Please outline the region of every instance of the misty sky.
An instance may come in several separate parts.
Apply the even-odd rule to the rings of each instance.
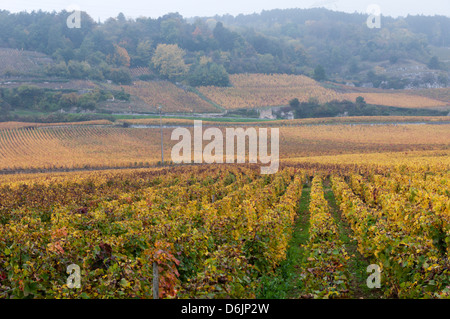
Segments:
[[[197,16],[209,16],[228,14],[236,15],[241,14],[258,13],[264,10],[274,9],[324,7],[332,10],[348,12],[366,12],[367,7],[371,4],[378,4],[381,8],[382,14],[394,17],[419,14],[430,15],[436,14],[450,16],[450,0],[428,0],[424,1],[412,0],[244,0],[152,0],[76,0],[0,0],[0,9],[14,12],[38,10],[51,11],[72,10],[77,7],[86,12],[94,19],[103,21],[110,17],[115,17],[122,11],[127,17],[134,18],[141,16],[156,18],[170,12],[178,12],[186,18]]]

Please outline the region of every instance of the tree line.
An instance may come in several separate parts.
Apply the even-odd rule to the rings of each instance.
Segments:
[[[86,78],[96,80],[110,80],[120,84],[131,83],[130,68],[149,67],[151,71],[141,79],[161,78],[176,81],[185,81],[194,86],[205,85],[229,86],[229,74],[244,73],[265,73],[304,74],[318,79],[352,77],[362,82],[368,80],[357,75],[371,63],[388,60],[393,64],[403,60],[410,59],[424,63],[435,69],[445,69],[445,65],[430,53],[428,45],[445,46],[450,44],[450,19],[446,17],[409,16],[404,18],[383,17],[383,28],[379,30],[369,29],[365,23],[367,16],[363,14],[335,12],[324,9],[289,9],[264,11],[260,14],[231,16],[221,16],[186,19],[177,13],[170,13],[156,19],[148,18],[127,19],[122,13],[101,23],[95,21],[86,13],[81,13],[81,28],[70,29],[65,22],[71,13],[66,11],[54,12],[11,13],[7,11],[0,11],[0,47],[6,47],[41,52],[50,55],[56,63],[46,69],[46,75],[74,78]],[[370,81],[392,83],[398,85],[398,79],[373,79],[371,73],[366,73]]]

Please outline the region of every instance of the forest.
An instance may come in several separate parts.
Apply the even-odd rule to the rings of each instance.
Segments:
[[[97,22],[85,13],[81,13],[81,28],[68,28],[66,22],[70,12],[52,12],[12,13],[0,10],[0,47],[40,52],[51,56],[55,62],[45,70],[47,76],[101,81],[107,79],[119,84],[130,84],[130,68],[149,67],[149,73],[142,76],[142,80],[165,79],[173,81],[183,81],[192,86],[230,86],[228,75],[240,73],[263,73],[302,74],[321,80],[333,80],[352,79],[356,86],[369,82],[375,87],[401,89],[414,81],[439,83],[442,87],[448,85],[448,65],[433,54],[429,47],[445,47],[450,45],[450,19],[443,16],[408,16],[404,18],[383,17],[382,29],[369,29],[366,24],[367,15],[355,13],[351,14],[321,9],[288,9],[264,11],[259,14],[247,15],[186,18],[177,13],[170,13],[156,19],[142,17],[135,19],[126,18],[122,13],[103,22]],[[421,63],[438,72],[423,79],[406,79],[399,76],[381,75],[373,71],[373,63],[379,63],[387,60],[391,66],[404,61]]]

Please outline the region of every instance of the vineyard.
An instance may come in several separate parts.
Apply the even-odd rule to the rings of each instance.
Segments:
[[[26,51],[22,51],[15,49],[0,48],[0,75],[4,75],[8,73],[12,75],[20,74],[20,75],[33,73],[34,72],[41,71],[42,67],[52,63],[51,57],[49,58],[44,54],[36,52]]]
[[[6,129],[0,130],[0,167],[7,170],[26,169],[35,169],[50,170],[60,168],[72,168],[131,167],[150,163],[155,164],[160,157],[159,148],[159,131],[155,129],[140,130],[112,127],[90,126],[74,126],[70,126],[16,129]],[[171,140],[168,130],[165,135],[166,141]]]
[[[218,104],[228,109],[253,108],[271,106],[284,106],[288,105],[290,100],[298,98],[300,102],[307,102],[311,98],[315,98],[321,103],[329,102],[333,100],[346,100],[355,101],[358,96],[364,97],[367,103],[371,104],[407,108],[429,108],[447,106],[449,105],[448,92],[444,89],[425,94],[420,90],[416,96],[415,91],[404,93],[393,93],[388,90],[381,92],[373,93],[369,92],[341,93],[332,89],[324,88],[317,82],[312,79],[305,76],[287,75],[239,74],[230,76],[232,87],[227,88],[211,87],[202,87],[198,90],[208,98]]]
[[[130,73],[133,78],[136,78],[140,76],[147,75],[148,75],[152,74],[149,68],[147,67],[135,67],[137,68],[132,68],[130,69]]]
[[[182,89],[167,81],[154,81],[150,82],[138,81],[132,85],[126,86],[122,86],[127,93],[137,97],[148,105],[148,109],[147,112],[153,112],[158,111],[158,106],[162,104],[164,113],[206,113],[217,112],[216,108],[193,93]]]
[[[440,88],[438,89],[427,89],[415,90],[412,92],[407,92],[410,94],[417,95],[430,98],[435,100],[439,100],[449,105],[450,101],[450,88]]]
[[[241,6],[228,0],[226,13],[211,2],[179,3],[173,12],[174,1],[86,3],[62,8],[60,1],[9,1],[0,7],[0,300],[120,300],[119,307],[129,314],[140,302],[151,317],[227,317],[282,318],[309,313],[304,308],[311,304],[316,315],[331,309],[332,315],[353,313],[348,301],[427,299],[439,302],[450,300],[450,18],[448,8],[429,3],[394,6],[361,3],[335,0],[310,3],[289,1],[294,8],[263,0]],[[387,310],[370,302],[363,311]],[[398,307],[402,315],[413,307]],[[324,308],[315,301],[326,299]],[[116,312],[111,306],[98,308]],[[26,309],[15,306],[12,313]],[[437,311],[435,305],[423,309]]]
[[[54,126],[52,127],[65,126],[81,126],[79,125],[88,126],[97,125],[101,126],[112,125],[112,122],[105,120],[91,120],[93,121],[76,122],[54,123],[38,123],[16,122],[0,122],[0,130],[10,129],[38,128],[36,127],[47,127]]]
[[[291,99],[298,98],[300,102],[306,102],[311,98],[316,98],[322,103],[330,101],[335,99],[339,99],[340,95],[332,90],[323,88],[315,81],[305,76],[283,75],[243,74],[229,76],[233,87],[228,88],[210,87],[202,87],[198,90],[208,98],[218,104],[228,109],[251,108],[269,106],[277,106],[288,105]]]
[[[203,124],[208,125],[215,125],[219,126],[228,125],[246,125],[270,127],[303,126],[331,124],[396,124],[415,123],[419,124],[426,123],[450,123],[450,117],[444,116],[354,116],[350,117],[336,117],[310,118],[286,120],[254,121],[249,119],[248,121],[243,122],[238,120],[234,121],[211,119],[203,120]],[[128,119],[118,120],[119,123],[125,123],[135,125],[159,125],[161,119],[157,118],[140,118],[138,119]],[[163,119],[163,123],[167,125],[194,126],[194,119],[188,118],[183,119],[167,117]],[[6,124],[6,127],[14,127],[11,125]],[[26,123],[21,124],[26,126]],[[3,123],[0,126],[2,128]]]
[[[168,81],[144,81],[138,80],[129,85],[120,85],[104,82],[96,82],[88,80],[75,80],[56,82],[39,81],[31,82],[8,82],[1,85],[6,88],[16,88],[23,85],[30,85],[53,90],[75,90],[84,91],[98,89],[117,92],[122,90],[131,95],[130,101],[111,100],[99,102],[97,106],[99,111],[105,111],[123,113],[159,113],[158,106],[162,104],[164,113],[218,113],[224,110],[249,109],[268,107],[287,106],[292,99],[296,98],[301,102],[308,102],[311,98],[321,103],[348,100],[354,102],[358,96],[362,96],[368,104],[405,108],[426,109],[445,109],[449,107],[449,89],[411,90],[400,90],[396,91],[388,90],[345,87],[341,85],[333,85],[329,87],[321,84],[306,76],[298,75],[275,74],[271,75],[259,74],[235,74],[230,76],[231,87],[219,87],[211,86],[194,89],[174,84]],[[148,74],[149,70],[143,67],[132,69],[131,73],[134,78]],[[0,59],[15,59],[9,49],[8,54],[0,52]],[[15,67],[15,70],[25,69],[34,70],[32,66]],[[10,63],[6,61],[3,67],[7,68]],[[22,59],[30,63],[34,59]]]
[[[449,124],[423,125],[388,124],[364,125],[345,124],[315,125],[310,121],[280,125],[280,170],[274,175],[261,175],[259,164],[222,164],[144,168],[160,161],[160,132],[158,128],[135,128],[114,126],[100,121],[84,125],[56,125],[9,123],[0,128],[0,192],[0,298],[153,298],[154,263],[159,271],[159,298],[446,298],[450,298],[450,174]],[[67,284],[67,267],[76,264],[81,269],[81,289],[72,289]],[[381,270],[381,287],[371,289],[367,287],[368,266]],[[170,149],[177,141],[170,141],[171,127],[164,130],[165,159],[170,159]],[[16,174],[32,169],[44,173]],[[65,173],[59,170],[70,168],[80,171]],[[261,122],[260,127],[274,124]],[[431,122],[441,118],[426,118]]]
[[[0,296],[5,297],[43,297],[47,298],[150,297],[151,291],[152,262],[156,261],[160,266],[161,297],[248,297],[255,293],[258,274],[270,271],[283,259],[290,235],[290,226],[294,219],[296,203],[301,189],[301,176],[297,176],[294,169],[287,169],[272,178],[263,178],[250,169],[244,168],[220,169],[208,168],[197,171],[180,171],[163,174],[151,171],[126,175],[119,174],[108,180],[85,179],[75,183],[32,185],[25,194],[21,185],[11,193],[8,186],[2,188],[0,259]],[[73,293],[64,285],[66,263],[78,263],[85,277],[85,288]],[[277,234],[277,239],[271,239],[272,234]],[[26,196],[21,202],[17,196]],[[32,204],[24,207],[20,202]],[[50,196],[44,201],[41,195]]]
[[[425,173],[411,174],[393,174],[387,177],[377,174],[370,174],[366,176],[355,174],[348,175],[349,185],[340,177],[333,177],[333,190],[345,218],[351,226],[358,244],[359,252],[381,267],[385,280],[385,295],[403,298],[450,297],[450,261],[449,257],[450,229],[450,206],[448,173],[429,176]]]
[[[162,169],[148,169],[98,173],[84,173],[35,176],[32,180],[6,179],[0,188],[0,297],[8,298],[152,298],[153,262],[157,263],[159,270],[160,298],[252,298],[260,296],[266,282],[286,260],[295,225],[307,218],[308,235],[302,244],[302,255],[296,267],[295,288],[289,298],[356,298],[358,294],[351,269],[356,260],[365,266],[376,265],[381,269],[380,298],[450,298],[450,292],[450,203],[448,166],[443,170],[435,169],[432,174],[426,170],[390,168],[334,166],[333,170],[310,163],[285,165],[277,174],[262,176],[254,166],[236,165]],[[73,263],[80,267],[82,288],[68,289],[66,268]],[[342,239],[341,223],[348,225],[352,239],[357,244],[357,252],[351,252],[350,244]],[[332,206],[338,206],[338,212],[333,212]]]
[[[353,101],[359,96],[364,97],[365,101],[370,104],[390,106],[400,107],[407,108],[433,108],[440,107],[449,106],[450,100],[443,101],[438,99],[420,95],[418,93],[416,96],[415,92],[410,94],[396,93],[351,93],[343,94],[342,97],[349,100]]]
[[[160,147],[160,128],[126,128],[108,125],[103,121],[95,121],[88,125],[53,125],[42,127],[38,124],[28,128],[25,123],[10,123],[0,128],[0,171],[13,172],[25,170],[40,170],[47,171],[65,169],[81,169],[139,167],[154,165],[161,160]],[[449,148],[448,124],[436,125],[378,125],[327,125],[305,126],[280,126],[280,158],[285,159],[316,156],[330,156],[379,152],[402,152],[444,150]],[[172,147],[178,142],[170,140],[173,128],[164,128],[163,132],[164,154],[165,159],[170,161]],[[225,136],[226,126],[218,126]],[[359,155],[352,155],[354,161]],[[264,127],[264,123],[260,123],[258,127]],[[204,148],[208,142],[203,143]],[[192,134],[193,128],[189,128]]]

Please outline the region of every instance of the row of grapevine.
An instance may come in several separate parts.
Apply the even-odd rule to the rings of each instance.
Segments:
[[[303,266],[305,268],[304,279],[305,292],[312,295],[317,298],[341,298],[349,295],[349,278],[348,261],[350,258],[347,253],[344,243],[340,239],[337,226],[330,212],[330,208],[327,201],[324,196],[322,177],[317,174],[313,179],[311,188],[310,217],[309,242],[305,246],[306,256],[306,260]]]
[[[368,207],[350,188],[341,177],[332,177],[333,185],[333,190],[344,216],[351,226],[358,242],[358,250],[365,256],[381,267],[383,276],[383,286],[386,296],[408,298],[439,297],[448,296],[449,274],[449,257],[441,254],[429,237],[427,220],[418,215],[414,216],[407,206],[403,207],[405,201],[401,201],[390,191],[383,193],[389,203],[388,197],[392,197],[390,205],[380,209]],[[422,231],[417,232],[417,227],[421,227]]]
[[[261,177],[254,168],[233,167],[224,169],[218,166],[214,168],[197,168],[185,172],[161,173],[157,170],[145,172],[116,173],[111,177],[62,182],[50,181],[45,183],[15,184],[1,188],[0,233],[0,296],[6,298],[12,297],[59,298],[150,298],[152,293],[152,264],[157,262],[160,273],[160,298],[209,297],[231,297],[244,298],[254,296],[260,275],[271,271],[284,259],[301,190],[301,179],[292,168],[286,169],[273,176]],[[66,267],[71,264],[77,264],[81,270],[82,289],[72,290],[66,286]],[[252,206],[253,201],[262,205]]]
[[[388,179],[380,175],[373,175],[373,181],[365,179],[361,176],[353,173],[350,177],[350,185],[367,203],[373,207],[377,207],[398,224],[398,228],[412,236],[416,236],[416,238],[421,238],[425,241],[424,246],[434,246],[438,251],[435,252],[437,258],[449,251],[450,249],[446,243],[450,243],[450,199],[447,194],[441,194],[446,189],[436,190],[437,185],[433,186],[433,178],[429,179],[426,185],[421,182],[421,178],[405,175],[391,175]],[[446,179],[440,179],[439,186]]]

